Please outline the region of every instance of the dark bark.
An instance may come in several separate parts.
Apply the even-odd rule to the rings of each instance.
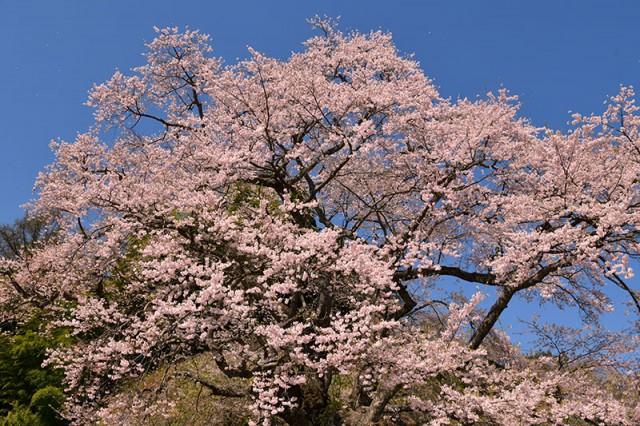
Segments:
[[[508,287],[504,287],[501,292],[500,295],[487,314],[478,327],[477,327],[469,341],[469,344],[472,349],[477,349],[494,326],[502,313],[507,307],[510,301],[517,290],[514,288]]]
[[[298,406],[285,410],[280,416],[285,422],[291,426],[329,426],[343,424],[339,412],[330,405],[330,400],[328,392],[331,381],[331,375],[324,376],[323,378],[313,375],[308,375],[304,384],[294,386],[288,390],[289,396],[297,398]]]
[[[567,258],[547,265],[543,267],[534,274],[520,283],[521,284],[515,286],[503,287],[500,295],[485,317],[475,331],[469,341],[469,344],[472,349],[477,349],[494,326],[502,313],[507,307],[511,299],[518,291],[530,288],[542,282],[548,276],[564,266],[570,263],[570,259]]]

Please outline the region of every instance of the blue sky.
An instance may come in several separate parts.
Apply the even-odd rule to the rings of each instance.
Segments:
[[[546,0],[527,1],[429,0],[367,0],[296,0],[192,1],[187,2],[153,1],[0,0],[0,38],[3,48],[0,64],[0,153],[0,223],[11,222],[22,215],[21,206],[33,197],[32,189],[36,174],[54,159],[48,146],[51,139],[73,140],[77,132],[85,132],[91,124],[91,109],[83,105],[91,85],[107,80],[116,68],[125,71],[142,63],[143,42],[154,38],[153,26],[187,26],[212,35],[215,55],[230,63],[247,56],[247,45],[269,55],[284,59],[313,33],[305,19],[316,15],[341,16],[341,28],[354,28],[364,31],[380,28],[393,33],[396,44],[404,52],[413,54],[446,97],[471,97],[504,87],[521,96],[524,105],[522,113],[538,125],[548,124],[551,128],[566,128],[569,110],[585,113],[599,112],[607,95],[615,94],[620,84],[637,85],[640,81],[640,1]],[[514,313],[531,313],[536,308],[519,306],[503,320],[511,324]],[[570,321],[577,313],[565,313],[565,321]]]

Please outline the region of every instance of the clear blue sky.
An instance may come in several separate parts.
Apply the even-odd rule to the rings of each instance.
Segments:
[[[342,27],[366,31],[379,28],[393,33],[396,44],[404,52],[413,53],[446,97],[472,97],[503,86],[520,95],[524,103],[523,114],[539,125],[547,124],[554,128],[566,128],[569,110],[585,113],[599,112],[607,95],[616,93],[619,84],[640,85],[640,1],[538,0],[533,1],[495,0],[385,0],[283,0],[205,1],[67,0],[0,0],[0,39],[2,46],[0,65],[0,198],[0,223],[11,222],[22,215],[21,205],[33,197],[32,189],[36,174],[54,159],[48,146],[51,139],[72,140],[77,132],[85,132],[91,123],[91,110],[83,105],[91,85],[109,79],[116,67],[124,71],[142,63],[143,42],[154,37],[153,26],[187,26],[212,35],[215,54],[229,63],[247,56],[247,45],[272,56],[285,58],[313,33],[304,19],[317,15],[341,16]]]

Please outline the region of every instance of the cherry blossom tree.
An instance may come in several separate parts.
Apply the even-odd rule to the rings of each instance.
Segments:
[[[330,20],[311,20],[320,33],[287,60],[273,59],[251,49],[248,59],[231,66],[212,56],[207,37],[193,30],[161,29],[147,47],[147,64],[93,87],[87,104],[95,109],[95,126],[72,142],[53,142],[57,160],[38,177],[34,214],[56,218],[56,238],[0,264],[3,278],[0,299],[14,308],[4,316],[37,309],[50,319],[49,328],[68,329],[70,343],[50,352],[48,362],[65,371],[68,399],[64,416],[78,423],[135,424],[158,415],[171,416],[177,401],[175,382],[185,381],[216,397],[249,401],[252,423],[327,424],[417,423],[432,424],[633,424],[638,421],[634,326],[616,333],[600,326],[599,317],[613,308],[608,291],[621,291],[634,309],[640,309],[639,295],[626,281],[634,275],[629,262],[639,254],[640,194],[640,120],[631,87],[623,87],[601,116],[574,116],[574,129],[568,133],[538,128],[518,116],[518,100],[503,90],[475,101],[443,99],[414,59],[399,54],[388,33],[342,33]],[[515,297],[580,311],[586,327],[578,331],[534,321],[541,351],[524,355],[495,325]],[[210,361],[205,372],[169,368],[204,355]],[[474,296],[451,295],[449,277],[460,281]],[[144,380],[163,371],[159,380]]]

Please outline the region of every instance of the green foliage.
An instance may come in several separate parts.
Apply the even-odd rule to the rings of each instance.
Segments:
[[[8,413],[5,418],[0,419],[0,426],[43,426],[46,424],[41,421],[40,416],[29,409],[29,407],[23,406],[17,406],[15,409]]]
[[[40,389],[35,393],[31,399],[30,408],[37,414],[38,414],[43,425],[56,425],[61,424],[57,411],[61,409],[66,398],[60,388],[51,385]]]
[[[62,406],[65,397],[62,391],[62,373],[50,366],[42,367],[48,349],[57,347],[65,341],[64,331],[60,331],[58,335],[46,336],[35,331],[39,328],[39,319],[33,319],[30,323],[17,327],[9,334],[0,334],[0,425],[37,425],[50,426],[67,424],[57,416],[56,411]]]

